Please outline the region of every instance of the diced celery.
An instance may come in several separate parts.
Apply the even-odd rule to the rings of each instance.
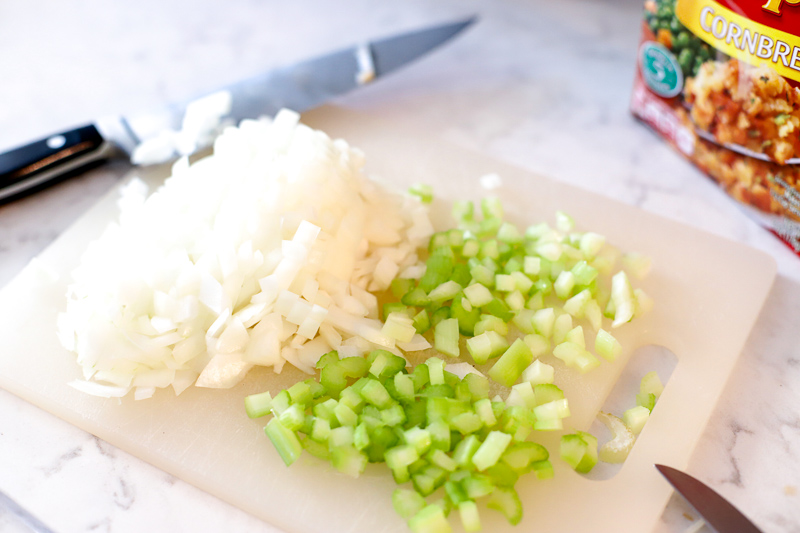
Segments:
[[[471,499],[477,499],[489,495],[495,489],[494,485],[487,476],[480,474],[471,474],[462,481],[462,484],[466,490],[467,496]]]
[[[340,401],[334,409],[334,414],[336,418],[340,425],[345,426],[356,426],[358,422],[358,417],[354,411],[349,407]]]
[[[532,442],[519,442],[511,444],[503,454],[501,459],[513,469],[520,473],[526,472],[531,464],[549,459],[549,453],[545,447],[539,444]]]
[[[382,315],[385,321],[392,313],[408,314],[408,307],[404,303],[398,302],[386,302],[382,307]]]
[[[292,431],[297,431],[302,427],[305,421],[304,406],[301,404],[293,404],[279,415],[280,422],[288,429]]]
[[[515,290],[506,296],[505,301],[511,311],[518,311],[524,308],[526,302],[524,296],[519,290]]]
[[[523,340],[531,351],[532,354],[535,359],[547,354],[550,350],[550,343],[548,339],[541,335],[534,333],[525,336]]]
[[[590,433],[581,431],[577,431],[576,434],[582,438],[587,445],[586,451],[581,460],[575,468],[576,471],[580,473],[587,473],[591,471],[598,462],[598,439]]]
[[[418,334],[423,334],[429,330],[431,326],[431,322],[428,313],[426,309],[423,309],[413,317],[413,325],[415,329]]]
[[[331,426],[329,421],[327,419],[316,417],[313,422],[312,427],[312,431],[310,435],[311,439],[318,442],[327,442],[329,438],[331,430]]]
[[[483,311],[486,313],[494,316],[505,322],[510,321],[514,316],[508,307],[506,303],[495,297],[490,303],[483,307]]]
[[[442,450],[437,448],[428,453],[427,459],[433,464],[449,472],[454,472],[458,467],[454,460]]]
[[[420,280],[419,287],[427,293],[450,279],[453,270],[454,262],[454,258],[452,250],[448,247],[442,247],[435,250],[427,260],[425,273]]]
[[[540,274],[541,264],[541,260],[539,257],[531,256],[525,256],[523,266],[523,272],[528,275],[533,276]]]
[[[286,389],[293,404],[294,403],[307,404],[311,402],[312,398],[310,385],[305,382],[299,382]]]
[[[523,381],[520,383],[512,386],[507,402],[508,406],[519,405],[530,408],[536,407],[537,403],[532,385],[528,381]]]
[[[308,451],[312,455],[323,460],[330,461],[331,457],[330,451],[326,443],[320,443],[309,438],[301,439],[301,444],[304,450]]]
[[[473,306],[477,307],[481,307],[491,302],[493,298],[491,291],[487,287],[477,281],[464,289],[464,294]]]
[[[348,426],[340,426],[331,430],[328,442],[330,448],[339,447],[353,444],[354,440],[354,427]]]
[[[663,391],[664,387],[658,375],[655,371],[648,372],[642,379],[640,386],[640,392],[644,394],[651,393],[655,395],[656,399],[660,396]]]
[[[331,461],[334,467],[341,472],[351,477],[357,478],[365,470],[368,458],[365,454],[358,450],[352,445],[346,445],[331,448]]]
[[[507,335],[509,330],[508,324],[498,317],[492,315],[482,314],[480,318],[479,322],[475,324],[473,335],[479,335],[488,331],[493,331],[503,336]]]
[[[393,296],[398,299],[402,298],[403,296],[414,288],[415,284],[415,280],[407,278],[394,278],[390,284],[390,290]]]
[[[546,384],[553,383],[554,379],[554,368],[550,365],[544,363],[537,359],[527,368],[523,372],[522,379],[530,383],[535,386],[541,384]]]
[[[518,495],[514,489],[509,487],[497,487],[492,493],[487,503],[487,507],[500,511],[506,518],[510,524],[515,525],[521,521],[523,512],[521,502]]]
[[[542,421],[552,419],[562,419],[570,416],[570,412],[567,398],[561,398],[537,406],[533,410],[537,420]]]
[[[468,373],[463,379],[463,381],[468,387],[472,400],[488,399],[490,384],[488,379],[481,375],[474,373]]]
[[[536,311],[531,319],[536,332],[546,338],[550,338],[552,336],[554,324],[556,319],[554,308],[545,308]]]
[[[642,430],[647,420],[649,419],[650,411],[647,407],[637,406],[625,411],[623,415],[623,420],[634,435],[638,435]]]
[[[510,244],[521,244],[523,241],[523,235],[515,225],[507,222],[504,222],[499,228],[497,232],[497,238],[501,241]]]
[[[576,318],[580,318],[584,316],[587,303],[593,298],[589,289],[584,289],[570,298],[564,303],[563,310]]]
[[[385,460],[388,467],[393,470],[398,468],[407,467],[419,459],[419,454],[416,448],[411,445],[400,445],[386,450],[385,455]]]
[[[279,393],[272,399],[270,408],[273,414],[277,417],[283,412],[291,406],[291,400],[288,391],[284,390]]]
[[[278,453],[286,465],[289,466],[299,457],[302,452],[302,446],[296,434],[287,428],[280,422],[278,418],[274,418],[265,426],[265,432],[273,444]]]
[[[599,360],[586,350],[580,346],[571,342],[566,341],[554,347],[553,355],[568,365],[576,368],[583,373],[587,372],[599,365]]]
[[[481,524],[478,509],[476,503],[470,500],[466,500],[458,503],[458,511],[465,532],[471,533],[481,531]]]
[[[464,258],[469,258],[477,256],[480,250],[480,246],[479,241],[473,238],[469,238],[471,239],[466,239],[462,247],[461,254]]]
[[[567,333],[573,328],[573,323],[571,315],[567,314],[561,314],[555,319],[553,327],[552,339],[555,346],[565,341]]]
[[[492,427],[498,422],[492,408],[491,401],[487,398],[483,398],[474,403],[474,410],[486,427]]]
[[[612,277],[611,298],[609,302],[609,306],[613,306],[613,320],[612,327],[618,327],[623,324],[629,322],[633,317],[635,306],[633,290],[625,272],[620,271]]]
[[[393,493],[392,498],[393,506],[398,515],[407,520],[416,514],[426,506],[424,498],[415,491],[409,489],[397,488]]]
[[[616,338],[608,332],[602,329],[599,329],[595,339],[595,350],[597,354],[609,361],[613,361],[622,353],[622,346]]]
[[[574,343],[583,348],[586,348],[585,338],[582,326],[579,325],[569,330],[565,336],[565,341]]]
[[[431,302],[440,302],[452,299],[456,295],[463,289],[456,281],[449,280],[441,284],[435,288],[427,295]]]
[[[569,434],[561,436],[560,449],[560,457],[575,470],[583,459],[587,452],[589,445],[579,434]]]
[[[475,412],[464,412],[453,417],[450,421],[450,426],[464,435],[476,432],[484,425],[480,417]]]
[[[406,420],[406,414],[402,407],[399,404],[395,403],[387,408],[381,410],[381,414],[380,418],[383,423],[388,426],[393,427],[403,424]]]
[[[272,397],[269,391],[261,393],[247,396],[244,401],[246,412],[249,418],[256,418],[264,416],[271,412],[271,407]]]
[[[472,458],[472,462],[478,471],[483,471],[496,464],[511,442],[511,435],[498,431],[491,431],[475,453]]]
[[[600,251],[605,243],[605,237],[596,233],[590,232],[582,234],[579,246],[585,257],[589,259],[594,258]]]
[[[510,292],[516,290],[516,284],[514,279],[511,275],[505,274],[497,274],[495,277],[495,290],[502,292]]]
[[[434,346],[436,350],[452,357],[458,357],[460,354],[458,343],[459,339],[459,325],[457,319],[453,318],[440,321],[435,327],[434,336]]]
[[[361,422],[354,431],[353,442],[354,447],[359,450],[363,450],[370,445],[370,439],[368,429],[365,423]]]
[[[417,451],[419,455],[424,454],[430,447],[432,442],[430,433],[428,430],[417,427],[413,427],[405,431],[403,434],[404,441],[409,445],[413,446]]]
[[[547,383],[543,384],[538,384],[534,386],[534,391],[537,406],[552,402],[556,400],[560,400],[565,398],[564,392],[557,386],[551,383]]]
[[[450,451],[451,443],[451,438],[450,429],[446,422],[439,420],[435,420],[428,424],[426,428],[431,437],[431,447],[437,449],[447,452]]]
[[[474,282],[481,284],[488,288],[494,288],[494,272],[483,264],[478,264],[470,267],[470,274]]]
[[[408,188],[408,192],[412,195],[418,197],[422,204],[430,204],[433,200],[433,188],[429,184],[417,183]]]
[[[400,373],[396,373],[393,378],[394,385],[397,392],[397,400],[405,402],[413,402],[414,398],[414,384],[412,379],[408,374]]]
[[[444,361],[435,357],[431,357],[425,361],[425,365],[428,367],[429,377],[429,383],[432,385],[445,385],[444,376]]]
[[[491,218],[502,219],[504,215],[504,210],[501,202],[498,197],[490,196],[488,197],[484,197],[481,201],[481,210],[484,218]]]
[[[391,397],[386,389],[379,381],[373,380],[369,380],[360,392],[365,401],[381,409],[388,408],[394,401]]]
[[[538,480],[551,479],[554,474],[552,463],[548,460],[543,461],[539,461],[531,464],[531,468]]]
[[[463,468],[469,467],[473,456],[480,446],[482,442],[473,434],[468,435],[456,445],[455,449],[453,452],[453,459],[457,464]]]
[[[402,296],[401,301],[404,305],[411,306],[424,306],[428,305],[431,301],[424,289],[417,287],[412,289]]]
[[[450,310],[450,317],[458,321],[458,328],[460,333],[466,336],[470,336],[474,335],[474,329],[480,317],[480,309],[472,306],[463,295],[459,294],[453,299]]]
[[[525,307],[531,310],[537,311],[544,308],[544,297],[542,292],[537,292],[532,296],[530,297],[526,303]]]
[[[553,284],[553,288],[557,296],[561,299],[565,299],[569,298],[576,283],[574,274],[570,271],[562,271]]]
[[[413,533],[450,533],[452,529],[441,506],[432,504],[425,507],[412,517],[408,522],[409,527]]]
[[[651,393],[638,393],[636,396],[637,405],[644,407],[651,411],[652,411],[655,405],[656,401],[655,394]]]
[[[489,376],[497,382],[510,388],[519,378],[524,370],[531,364],[533,357],[531,351],[525,343],[521,339],[517,339],[504,353],[489,371]]]

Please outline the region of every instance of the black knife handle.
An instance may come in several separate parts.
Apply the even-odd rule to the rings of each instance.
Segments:
[[[0,202],[25,194],[52,182],[62,179],[103,160],[109,157],[111,146],[103,138],[95,126],[90,124],[53,135],[10,150],[0,154]]]

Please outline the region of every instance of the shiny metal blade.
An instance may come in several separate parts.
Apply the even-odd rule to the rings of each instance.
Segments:
[[[659,471],[675,489],[680,494],[692,505],[708,524],[719,533],[762,533],[749,519],[725,499],[712,489],[692,476],[670,467],[656,464],[656,467]]]
[[[232,96],[232,107],[229,118],[237,122],[243,119],[275,114],[281,107],[303,112],[382,76],[410,62],[449,40],[474,22],[474,17],[463,21],[440,25],[368,42],[292,65],[278,68],[219,90],[228,90]],[[179,130],[189,101],[169,106],[161,111],[100,123],[103,133],[112,137],[120,147],[128,151],[135,145],[168,129]]]

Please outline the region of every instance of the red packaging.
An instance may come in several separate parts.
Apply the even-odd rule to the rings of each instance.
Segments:
[[[800,0],[646,0],[631,108],[635,116],[647,123],[700,168],[755,218],[800,255]]]

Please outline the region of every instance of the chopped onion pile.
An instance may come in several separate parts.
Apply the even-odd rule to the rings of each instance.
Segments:
[[[86,377],[71,384],[82,391],[105,397],[122,397],[134,388],[136,399],[149,398],[157,388],[172,386],[178,395],[190,385],[223,388],[237,384],[254,365],[271,366],[279,373],[286,361],[311,374],[320,356],[336,348],[342,356],[357,356],[379,347],[395,353],[428,348],[429,344],[402,320],[388,330],[378,319],[378,301],[370,291],[386,290],[398,274],[414,275],[418,247],[425,246],[433,231],[426,208],[417,197],[391,193],[366,177],[362,152],[298,123],[299,115],[283,109],[274,119],[248,120],[227,129],[214,142],[214,154],[191,165],[186,157],[177,161],[164,185],[148,197],[147,185],[136,179],[123,189],[120,217],[87,250],[68,290],[67,309],[59,318],[59,336],[64,346],[75,353]]]

